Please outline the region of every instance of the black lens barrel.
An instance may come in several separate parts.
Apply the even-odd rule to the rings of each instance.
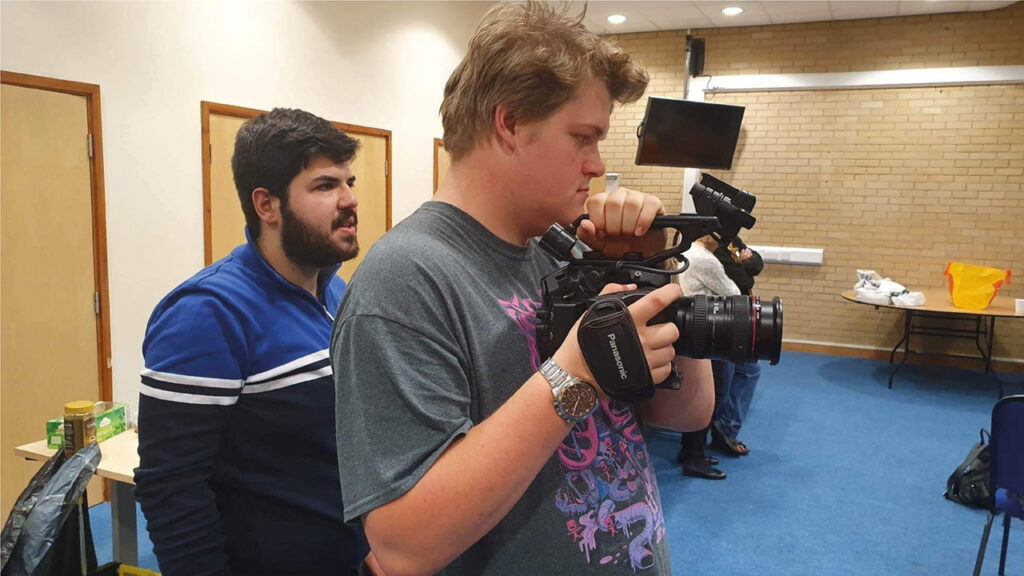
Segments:
[[[674,345],[679,355],[695,358],[712,358],[744,363],[766,358],[772,365],[777,364],[781,354],[782,332],[782,304],[778,297],[767,303],[756,297],[742,296],[716,296],[697,295],[678,299],[675,321],[680,330],[680,337]]]

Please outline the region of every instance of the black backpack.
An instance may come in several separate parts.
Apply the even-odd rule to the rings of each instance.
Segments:
[[[986,436],[991,437],[985,429],[980,430],[980,442],[973,446],[964,460],[948,478],[944,498],[973,508],[990,509],[992,505],[990,490],[990,445],[986,440]]]

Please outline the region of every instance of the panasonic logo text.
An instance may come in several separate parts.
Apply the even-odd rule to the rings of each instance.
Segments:
[[[608,336],[610,348],[621,380],[628,380],[628,375],[623,365],[620,353],[617,346],[615,334],[609,334]]]

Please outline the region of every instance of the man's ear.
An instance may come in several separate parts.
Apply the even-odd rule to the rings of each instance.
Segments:
[[[252,195],[253,204],[256,214],[264,224],[275,227],[281,222],[280,199],[272,195],[268,189],[260,187],[253,190]]]
[[[496,136],[498,141],[502,148],[511,151],[515,149],[517,145],[518,125],[515,118],[508,111],[503,104],[499,104],[495,110],[493,122]]]

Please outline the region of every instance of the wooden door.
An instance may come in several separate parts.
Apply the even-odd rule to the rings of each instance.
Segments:
[[[209,147],[211,159],[209,165],[211,189],[217,192],[210,195],[209,214],[209,250],[205,264],[209,264],[229,254],[232,249],[245,242],[244,230],[245,220],[234,183],[231,164],[236,134],[247,118],[212,114],[209,118]]]
[[[90,97],[24,85],[47,80],[4,73],[0,105],[0,219],[0,291],[2,295],[0,347],[0,385],[2,488],[2,513],[4,522],[13,503],[40,465],[14,457],[15,446],[44,438],[46,420],[61,416],[65,401],[109,399],[109,330],[100,313],[105,307],[105,260],[97,250],[98,243],[105,255],[105,242],[97,241],[96,221],[103,222],[101,206],[95,206],[94,163],[89,150],[96,151],[97,133],[90,138]],[[90,484],[90,500],[95,503],[103,500],[101,479]]]
[[[357,208],[359,223],[358,228],[359,254],[352,260],[344,263],[339,273],[347,282],[351,280],[352,275],[371,247],[390,227],[390,195],[386,193],[388,189],[388,139],[382,136],[365,134],[349,133],[353,137],[360,141],[360,148],[351,164],[356,181],[354,192],[358,202]]]
[[[442,182],[450,166],[451,161],[450,156],[447,152],[444,146],[443,140],[438,138],[434,138],[434,150],[433,154],[434,160],[434,164],[433,193],[436,193],[438,188]]]
[[[203,130],[204,178],[204,204],[206,228],[205,261],[209,264],[225,256],[236,246],[244,242],[244,220],[232,175],[231,162],[236,134],[245,121],[262,113],[258,110],[202,101],[201,109]],[[353,173],[356,177],[355,193],[358,201],[360,255],[342,266],[338,274],[348,282],[354,271],[373,243],[391,227],[391,177],[390,173],[391,131],[334,122],[335,126],[360,142],[360,148],[352,164]]]

